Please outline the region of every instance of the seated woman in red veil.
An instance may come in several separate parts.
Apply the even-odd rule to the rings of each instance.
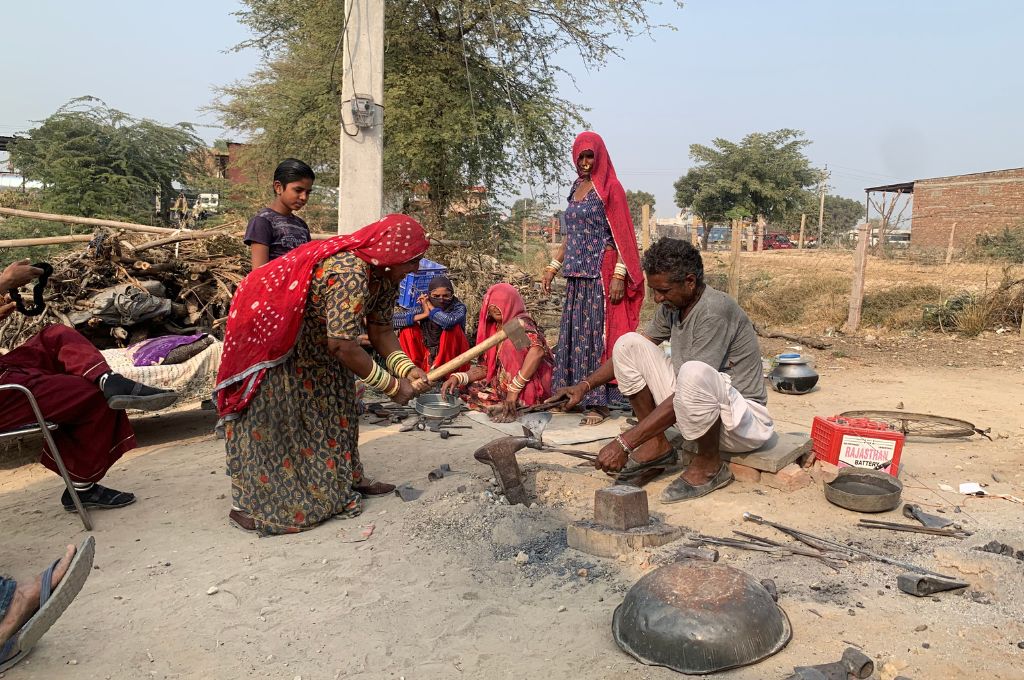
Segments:
[[[465,397],[471,408],[488,411],[495,422],[510,422],[516,419],[518,408],[539,404],[550,396],[554,357],[535,321],[527,313],[523,299],[511,284],[499,283],[487,290],[482,303],[476,339],[478,345],[499,331],[505,323],[517,319],[521,321],[531,341],[529,348],[520,350],[508,339],[484,353],[479,362],[467,371],[451,375],[442,387],[442,393],[447,394],[465,388]]]

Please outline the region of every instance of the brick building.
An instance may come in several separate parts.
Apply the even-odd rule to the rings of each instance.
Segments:
[[[994,233],[1006,228],[1024,224],[1024,168],[1003,170],[918,180],[898,185],[872,188],[868,191],[899,191],[913,194],[911,246],[917,249],[946,249],[954,222],[954,247],[961,249],[973,245],[978,235],[987,232]]]

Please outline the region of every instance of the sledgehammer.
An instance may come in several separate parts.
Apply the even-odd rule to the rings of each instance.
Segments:
[[[482,355],[490,349],[498,345],[506,339],[510,340],[517,349],[525,349],[529,347],[531,342],[521,321],[514,319],[503,325],[502,329],[481,343],[464,352],[453,359],[432,370],[428,374],[428,380],[432,383],[447,376],[461,367]]]

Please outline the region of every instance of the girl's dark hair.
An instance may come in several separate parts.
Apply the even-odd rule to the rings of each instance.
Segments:
[[[286,186],[287,184],[305,179],[315,181],[315,173],[307,164],[300,160],[292,158],[288,158],[279,163],[275,170],[273,178],[275,182],[280,182],[282,186]]]

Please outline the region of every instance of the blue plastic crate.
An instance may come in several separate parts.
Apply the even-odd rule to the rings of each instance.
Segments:
[[[446,273],[447,269],[444,265],[425,259],[421,260],[419,270],[406,276],[399,285],[399,294],[398,305],[407,308],[416,307],[419,296],[428,292],[429,283],[434,277]]]

